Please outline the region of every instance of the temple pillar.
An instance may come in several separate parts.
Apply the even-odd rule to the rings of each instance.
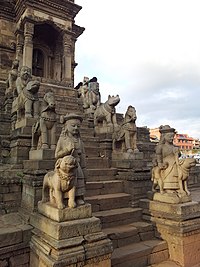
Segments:
[[[60,81],[61,79],[61,56],[60,54],[58,44],[56,49],[55,56],[55,62],[54,67],[53,76],[56,81]]]
[[[16,37],[17,41],[16,46],[16,59],[20,60],[19,61],[19,67],[21,67],[23,62],[23,48],[24,40],[23,33],[21,32],[17,32],[16,35],[17,39]]]
[[[26,22],[24,26],[24,40],[23,57],[23,66],[26,66],[32,69],[32,65],[33,47],[33,43],[32,39],[33,39],[34,28],[34,24],[29,22]]]
[[[66,80],[71,81],[72,77],[72,61],[71,44],[71,36],[69,34],[65,33],[63,35],[63,58],[62,75],[62,80]]]

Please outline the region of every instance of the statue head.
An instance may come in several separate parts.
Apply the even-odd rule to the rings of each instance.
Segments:
[[[65,132],[66,133],[71,136],[76,136],[76,137],[80,135],[80,127],[83,119],[80,115],[71,113],[69,114],[64,115],[66,116],[61,116],[60,122],[65,124],[64,130]]]
[[[131,118],[132,118],[133,121],[136,121],[137,117],[136,115],[136,111],[135,107],[134,107],[130,105],[131,106],[128,106],[125,116],[127,116]]]
[[[160,143],[164,143],[167,142],[173,144],[173,140],[176,133],[175,129],[170,127],[169,125],[162,125],[159,127],[159,131],[161,134]]]
[[[13,59],[12,65],[12,69],[16,69],[17,70],[19,66],[19,61],[20,60],[16,59],[14,61]]]
[[[27,81],[27,80],[31,79],[31,68],[30,68],[26,66],[22,66],[20,71],[20,75],[21,79]]]

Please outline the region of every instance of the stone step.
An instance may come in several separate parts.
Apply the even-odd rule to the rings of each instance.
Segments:
[[[86,197],[85,200],[92,205],[92,211],[95,212],[108,210],[112,209],[116,209],[130,206],[130,194],[122,193],[118,193],[114,194],[111,194],[101,195]]]
[[[94,212],[93,215],[97,217],[101,220],[102,226],[103,228],[107,228],[117,226],[131,223],[136,222],[141,220],[142,210],[139,208],[133,208],[127,207],[129,208],[124,208],[108,210],[104,211]]]
[[[91,128],[81,127],[80,130],[81,137],[83,134],[83,136],[86,135],[87,136],[94,137],[94,128]]]
[[[99,138],[97,137],[90,136],[86,135],[81,135],[81,139],[83,140],[84,144],[84,145],[88,143],[86,142],[91,143],[95,143],[99,142]]]
[[[98,168],[96,169],[105,168],[109,168],[110,166],[110,162],[107,158],[103,157],[88,157],[90,158],[86,158],[86,164],[87,168],[91,168],[93,169]]]
[[[101,181],[87,182],[86,185],[86,196],[94,196],[107,194],[111,193],[110,194],[123,192],[124,186],[124,182],[119,180],[112,180],[110,181]]]
[[[99,142],[89,138],[85,141],[84,142],[84,148],[87,147],[95,148],[99,148]]]
[[[150,200],[148,199],[140,199],[139,203],[139,207],[142,208],[143,212],[142,217],[145,221],[149,221],[150,223],[151,219],[151,213],[149,209],[150,204]]]
[[[95,175],[95,177],[100,176],[100,177],[104,176],[108,176],[113,177],[117,175],[117,169],[115,168],[107,168],[103,169],[99,168],[100,169],[88,169],[88,176],[94,177]],[[107,179],[110,180],[112,179]]]
[[[163,262],[156,264],[150,265],[147,267],[180,267],[180,265],[179,264],[174,262],[174,261],[173,261],[168,260]]]
[[[153,226],[151,224],[141,221],[137,222],[131,224],[123,225],[115,227],[107,228],[103,230],[108,236],[112,241],[114,249],[134,243],[142,241],[149,240],[155,237],[154,234]]]
[[[169,257],[168,249],[167,244],[166,242],[158,239],[151,239],[153,240],[148,240],[137,243],[135,243],[115,249],[112,255],[111,261],[112,263],[112,267],[145,267],[152,264],[157,264],[162,262],[168,259]]]
[[[99,149],[98,144],[96,144],[96,147],[86,146],[84,145],[86,156],[86,157],[90,158],[91,157],[99,157],[100,155],[100,147]]]

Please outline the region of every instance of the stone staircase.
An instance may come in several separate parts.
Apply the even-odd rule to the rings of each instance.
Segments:
[[[144,221],[142,218],[142,209],[138,207],[131,207],[131,195],[124,192],[124,181],[117,179],[117,169],[110,167],[109,159],[100,156],[100,149],[98,137],[94,137],[94,132],[93,128],[85,128],[87,123],[83,122],[83,128],[81,131],[81,135],[85,146],[88,175],[86,183],[86,195],[85,200],[92,205],[93,215],[101,219],[103,230],[108,236],[112,240],[114,251],[112,255],[112,267],[144,267],[159,263],[168,259],[168,250],[166,242],[155,238],[154,228],[152,224]]]

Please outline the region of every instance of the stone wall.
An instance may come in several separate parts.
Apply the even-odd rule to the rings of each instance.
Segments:
[[[0,80],[6,80],[8,76],[8,72],[11,68],[13,59],[15,58],[15,54],[16,38],[14,32],[15,28],[15,24],[13,22],[4,20],[5,19],[0,19]]]
[[[18,211],[19,208],[21,203],[21,198],[22,186],[21,181],[20,172],[16,174],[16,175],[15,179],[13,174],[13,178],[6,178],[6,171],[1,171],[0,176],[1,185],[0,188],[0,203],[1,201],[0,208],[0,214],[7,214],[9,213]],[[9,174],[10,176],[10,171]]]

